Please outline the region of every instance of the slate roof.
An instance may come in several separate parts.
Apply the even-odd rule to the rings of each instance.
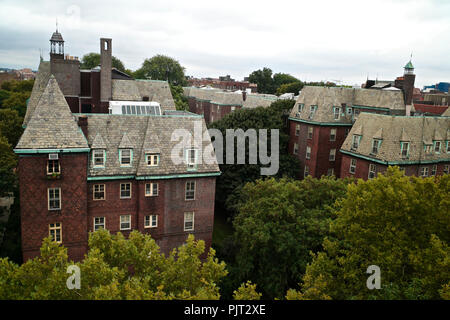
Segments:
[[[27,125],[27,124],[30,119],[32,115],[47,84],[50,77],[50,61],[41,61],[36,76],[29,101],[28,101],[26,113],[24,119],[23,125]]]
[[[446,111],[442,114],[442,116],[449,117],[450,117],[450,107],[448,107]]]
[[[149,97],[149,101],[155,101],[161,104],[162,110],[176,110],[175,104],[167,81],[147,80],[132,80],[112,79],[112,100],[127,101],[142,101],[144,96]]]
[[[88,119],[88,142],[92,149],[99,144],[100,136],[105,145],[106,153],[105,168],[93,168],[91,154],[89,163],[88,176],[93,177],[133,175],[138,176],[166,175],[192,173],[207,173],[220,172],[215,156],[211,160],[212,164],[201,163],[194,172],[188,171],[185,163],[175,164],[171,159],[171,152],[180,141],[171,141],[172,133],[177,129],[185,129],[193,135],[195,123],[201,127],[203,132],[207,129],[203,117],[193,116],[140,116],[96,114],[85,114]],[[133,152],[133,160],[130,167],[121,167],[119,160],[119,148],[131,148]],[[146,153],[160,153],[160,165],[156,167],[148,167],[144,158]],[[202,144],[202,151],[207,147],[213,148],[210,139],[206,139]]]
[[[352,122],[352,115],[350,115],[342,109],[342,103],[349,107],[368,107],[382,110],[389,109],[389,113],[405,115],[406,109],[402,92],[398,91],[393,91],[377,90],[354,88],[332,87],[327,87],[305,86],[302,90],[291,112],[290,117],[310,121],[326,123],[346,123],[348,124]],[[333,107],[341,107],[341,114],[338,120],[334,119]],[[310,106],[317,106],[317,109],[312,118],[309,118],[310,112]],[[300,103],[304,105],[302,112],[298,113]]]
[[[62,93],[54,76],[50,76],[47,85],[42,93],[31,117],[15,149],[63,149],[88,148],[87,142],[82,132],[78,126]]]
[[[395,162],[422,161],[450,161],[450,155],[446,151],[446,140],[450,140],[450,118],[438,117],[422,117],[400,116],[381,115],[370,113],[362,113],[356,121],[343,144],[341,150],[383,161]],[[434,153],[425,153],[424,148],[426,144],[431,144],[436,140],[441,141],[441,153]],[[400,141],[410,142],[408,158],[402,158]],[[372,154],[372,142],[374,138],[380,138],[380,134],[382,139],[381,145],[376,155]],[[352,150],[352,142],[354,133],[362,135],[360,144],[356,150]]]

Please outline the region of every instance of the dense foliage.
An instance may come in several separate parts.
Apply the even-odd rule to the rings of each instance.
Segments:
[[[137,70],[134,73],[135,78],[140,79],[167,80],[170,84],[175,85],[183,86],[186,84],[185,69],[186,68],[182,67],[178,61],[170,57],[163,55],[157,55],[149,59],[145,59],[141,67]]]
[[[189,111],[189,109],[188,100],[186,96],[184,96],[183,87],[178,85],[170,85],[171,92],[176,106],[177,111],[178,110],[184,110]]]
[[[92,52],[84,55],[81,60],[80,68],[83,69],[92,69],[100,65],[101,59],[100,53],[96,53]],[[127,72],[123,63],[121,60],[113,56],[112,57],[112,67],[122,72]]]

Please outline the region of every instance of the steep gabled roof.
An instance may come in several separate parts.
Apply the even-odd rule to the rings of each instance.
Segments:
[[[26,126],[32,115],[38,103],[40,98],[48,83],[50,76],[50,62],[46,61],[41,61],[38,70],[33,87],[29,101],[28,101],[26,113],[24,119],[23,125]]]
[[[67,149],[88,148],[87,140],[78,126],[62,93],[54,76],[51,76],[28,123],[26,128],[15,149]]]

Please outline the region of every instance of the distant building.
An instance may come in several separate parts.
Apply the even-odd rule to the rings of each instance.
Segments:
[[[442,93],[449,93],[450,87],[450,83],[448,82],[440,82],[436,84],[428,86],[424,86],[423,90],[430,89],[441,92]]]
[[[189,86],[200,87],[204,87],[208,86],[219,89],[231,91],[235,91],[239,90],[244,91],[250,89],[252,93],[257,93],[257,85],[249,82],[245,80],[243,81],[236,81],[230,77],[230,75],[222,76],[217,79],[211,78],[201,78],[203,79],[192,78],[188,80]]]

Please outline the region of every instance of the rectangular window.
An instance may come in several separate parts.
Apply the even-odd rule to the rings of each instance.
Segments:
[[[307,178],[305,177],[309,176],[309,166],[305,165],[304,172],[304,177]]]
[[[441,151],[441,141],[435,141],[434,144],[434,152],[439,154]]]
[[[187,149],[186,152],[187,168],[190,169],[196,169],[197,165],[198,150],[193,148],[191,149]]]
[[[368,178],[371,179],[375,177],[376,175],[376,165],[372,164],[369,164],[369,169]]]
[[[428,175],[429,168],[427,167],[421,167],[420,175],[423,177],[427,177]]]
[[[355,121],[358,117],[360,113],[360,110],[358,109],[354,109],[353,114],[353,118]]]
[[[402,158],[407,158],[409,155],[409,142],[401,142],[401,152]]]
[[[158,166],[159,164],[160,159],[160,155],[158,154],[146,154],[146,160],[147,166]]]
[[[120,198],[122,199],[131,198],[131,183],[124,183],[120,184]]]
[[[130,149],[121,149],[120,151],[119,149],[120,157],[120,165],[123,166],[131,166],[132,162],[132,150]]]
[[[187,181],[185,187],[185,200],[195,200],[195,181]]]
[[[336,149],[331,149],[329,155],[329,161],[335,161]]]
[[[430,144],[431,145],[425,145],[424,147],[424,151],[427,153],[432,153],[433,148],[431,147],[434,147]]]
[[[312,119],[313,118],[315,113],[317,109],[317,106],[313,105],[312,106],[311,104],[310,109],[309,119]]]
[[[103,184],[95,184],[93,188],[93,199],[96,200],[105,200],[105,185]]]
[[[352,174],[354,174],[356,170],[357,160],[355,159],[351,159],[349,171]]]
[[[306,159],[310,159],[311,155],[311,147],[307,146],[306,149]]]
[[[295,143],[294,144],[293,154],[296,155],[298,154],[298,145],[299,144]]]
[[[329,168],[327,172],[328,177],[329,176],[333,176],[334,174],[334,168]]]
[[[52,241],[59,243],[62,243],[62,227],[61,223],[51,223],[53,224],[49,224],[49,235]]]
[[[131,228],[131,215],[121,215],[120,218],[120,230],[130,230]]]
[[[356,149],[358,148],[360,143],[361,137],[360,135],[353,135],[352,148],[352,149]]]
[[[298,106],[298,112],[301,113],[303,111],[304,105],[305,104],[299,103]]]
[[[450,172],[450,165],[444,165],[444,168],[443,173],[445,174],[449,174]]]
[[[448,141],[446,143],[447,145],[446,150],[447,148],[447,153],[450,153],[450,141]]]
[[[59,160],[48,160],[47,165],[47,173],[48,175],[55,174],[59,174],[60,172],[60,167]]]
[[[100,229],[105,229],[105,217],[94,217],[94,231],[96,231]]]
[[[333,110],[334,116],[334,120],[339,120],[340,118],[340,107],[334,107]]]
[[[193,231],[194,229],[194,212],[185,212],[184,215],[184,231]]]
[[[59,188],[48,188],[48,209],[51,210],[60,210],[61,208],[61,189]]]
[[[308,139],[312,139],[313,135],[313,128],[314,127],[310,126],[308,128]]]
[[[295,133],[296,136],[299,136],[300,132],[300,125],[298,124],[296,124]]]
[[[144,228],[156,228],[157,226],[157,220],[158,216],[156,215],[148,215],[144,217]]]
[[[336,129],[331,129],[330,132],[330,141],[336,141]]]
[[[435,176],[437,172],[437,165],[433,165],[432,168],[431,172],[431,176]]]
[[[347,109],[347,114],[350,115],[352,115],[352,108],[351,107],[347,107],[346,111]]]
[[[93,150],[93,166],[96,167],[104,167],[105,165],[105,150]]]
[[[346,128],[345,131],[345,137],[347,137],[350,131],[350,128]]]
[[[371,153],[373,154],[377,154],[379,150],[381,144],[381,140],[379,139],[373,139],[372,144],[372,151]]]
[[[157,196],[158,194],[158,183],[149,183],[145,184],[145,196]]]

